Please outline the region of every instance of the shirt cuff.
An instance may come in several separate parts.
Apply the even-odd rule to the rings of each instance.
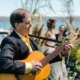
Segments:
[[[25,63],[25,73],[29,73],[32,69],[32,64],[30,63]]]

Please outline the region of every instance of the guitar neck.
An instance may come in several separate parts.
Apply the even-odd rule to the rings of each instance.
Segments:
[[[69,43],[69,42],[70,41],[66,42],[55,50],[51,53],[49,54],[39,62],[43,63],[41,64],[44,66],[48,63],[58,55],[63,51],[65,45]]]

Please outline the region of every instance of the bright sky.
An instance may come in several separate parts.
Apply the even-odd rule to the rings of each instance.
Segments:
[[[0,0],[0,16],[10,16],[10,15],[12,12],[13,11],[18,8],[21,8],[20,0]],[[61,6],[62,6],[60,2],[60,0],[52,0],[53,10],[54,8],[55,13],[50,10],[50,11],[45,8],[46,9],[41,9],[41,11],[39,11],[43,14],[41,15],[48,16],[62,16],[67,14],[63,14],[61,11]],[[72,13],[76,16],[80,16],[80,0],[74,0],[74,13]]]

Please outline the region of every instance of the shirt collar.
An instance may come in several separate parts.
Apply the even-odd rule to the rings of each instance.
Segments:
[[[15,30],[15,31],[20,38],[24,41],[26,38],[19,33]]]

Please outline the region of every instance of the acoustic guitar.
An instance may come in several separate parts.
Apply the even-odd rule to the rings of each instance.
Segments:
[[[50,67],[49,62],[53,59],[60,53],[63,51],[64,47],[66,44],[74,42],[78,37],[78,33],[75,33],[73,37],[71,39],[64,43],[54,51],[45,57],[44,54],[38,51],[34,51],[25,59],[21,61],[24,62],[31,62],[32,60],[39,61],[41,62],[43,67],[42,68],[41,70],[33,74],[34,73],[30,73],[22,75],[16,75],[20,78],[19,79],[15,79],[17,78],[13,75],[15,74],[7,74],[1,73],[0,76],[0,80],[44,80],[49,76],[50,72]]]

